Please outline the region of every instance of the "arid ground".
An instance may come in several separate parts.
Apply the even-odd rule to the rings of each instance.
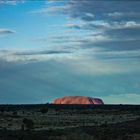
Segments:
[[[140,105],[61,105],[46,104],[42,105],[0,105],[0,140],[58,140],[125,140],[140,140]]]

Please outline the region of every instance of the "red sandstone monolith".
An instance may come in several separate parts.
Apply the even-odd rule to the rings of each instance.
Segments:
[[[66,96],[64,97],[55,99],[53,102],[55,104],[93,104],[100,105],[104,104],[102,100],[98,98],[87,97],[83,96]]]

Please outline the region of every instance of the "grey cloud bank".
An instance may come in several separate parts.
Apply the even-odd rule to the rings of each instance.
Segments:
[[[138,1],[96,1],[98,0],[88,1],[83,0],[81,1],[76,0],[78,1],[69,0],[65,5],[61,6],[56,6],[45,9],[41,11],[40,9],[40,13],[44,13],[48,14],[53,13],[60,13],[68,16],[76,20],[81,20],[81,23],[71,23],[71,26],[68,26],[68,28],[73,28],[81,30],[89,30],[94,32],[105,38],[107,38],[103,41],[99,41],[98,43],[85,39],[84,35],[81,39],[82,45],[87,47],[90,43],[90,46],[94,47],[98,47],[99,46],[107,49],[114,50],[136,50],[140,49],[139,45],[140,35],[140,8],[139,10],[140,2]],[[96,36],[92,34],[91,38],[96,38]]]

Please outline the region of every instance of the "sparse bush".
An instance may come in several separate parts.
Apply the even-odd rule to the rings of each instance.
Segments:
[[[13,114],[13,116],[17,116],[18,112],[17,114],[17,111],[15,111],[11,114]]]
[[[1,113],[4,113],[5,110],[2,108],[0,109]]]
[[[95,137],[90,135],[86,133],[71,133],[71,135],[70,133],[68,137],[67,135],[67,140],[72,140],[70,139],[75,140],[96,140]]]
[[[30,119],[24,118],[23,121],[23,123],[28,130],[35,128],[34,127],[34,121]]]
[[[41,114],[42,112],[43,114],[48,112],[48,108],[44,108],[46,107],[40,109]]]

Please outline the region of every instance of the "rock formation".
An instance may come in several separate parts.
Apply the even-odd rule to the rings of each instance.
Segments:
[[[55,104],[93,104],[100,105],[104,104],[102,100],[98,98],[87,97],[81,96],[66,96],[64,97],[55,99],[53,102]]]

